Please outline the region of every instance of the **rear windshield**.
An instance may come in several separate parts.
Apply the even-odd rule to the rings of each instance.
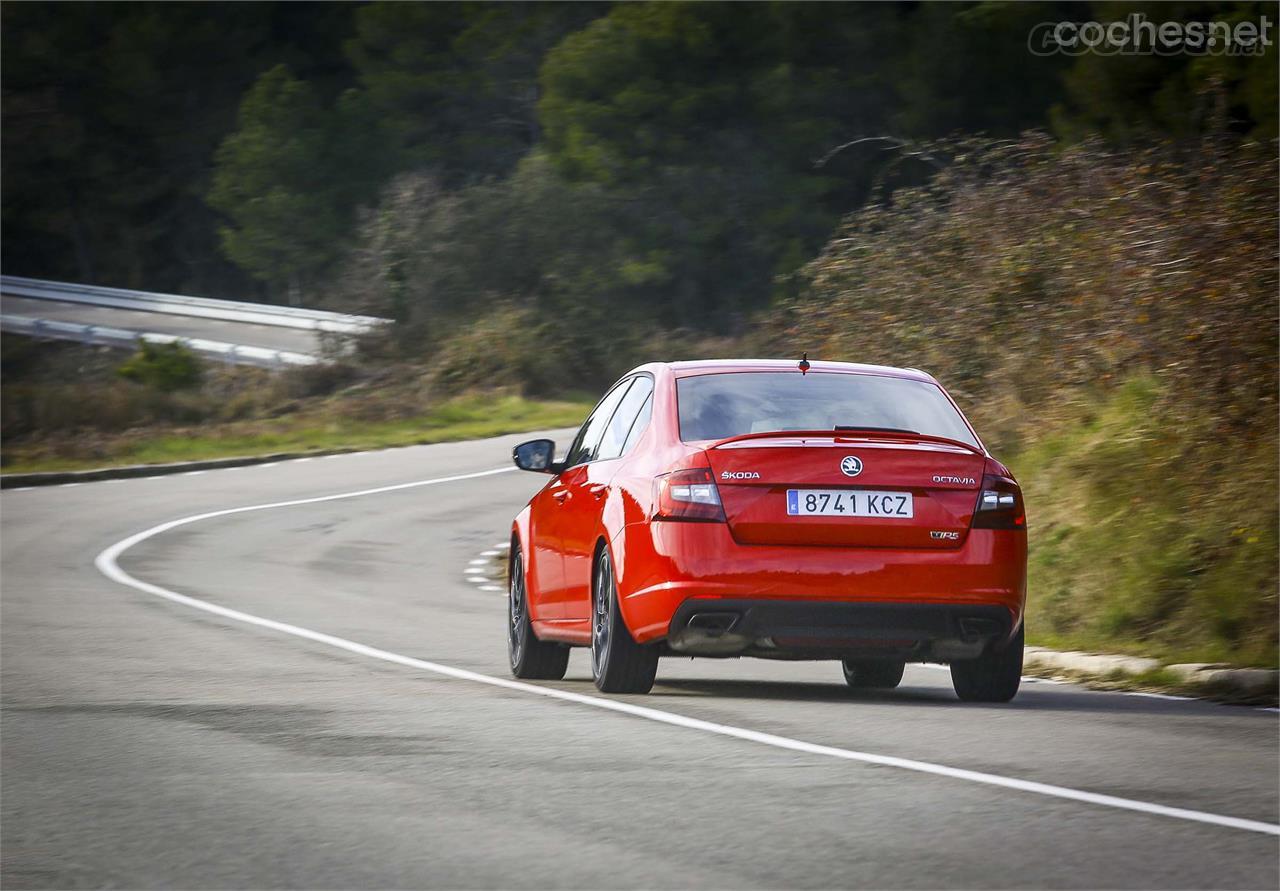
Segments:
[[[812,372],[806,375],[788,371],[709,374],[682,378],[677,381],[680,433],[684,441],[715,440],[743,434],[793,430],[833,430],[838,426],[892,428],[945,437],[977,446],[975,439],[957,410],[937,386],[928,382],[864,374]]]

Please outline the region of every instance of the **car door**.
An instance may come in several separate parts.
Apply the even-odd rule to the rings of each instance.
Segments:
[[[558,494],[563,488],[558,478],[553,478],[530,502],[529,546],[530,558],[526,570],[529,583],[531,616],[538,621],[548,621],[559,617],[564,576],[560,544],[556,528],[559,510]]]
[[[585,463],[578,467],[568,483],[571,493],[565,508],[565,530],[561,545],[564,571],[563,614],[566,620],[588,622],[591,612],[592,558],[602,526],[602,514],[609,492],[610,483],[620,464],[632,426],[653,391],[653,380],[646,374],[635,377],[602,427],[602,431]]]
[[[566,548],[579,540],[582,534],[577,531],[582,522],[590,522],[590,509],[587,501],[595,502],[595,498],[586,486],[589,463],[595,454],[615,409],[635,379],[627,378],[613,387],[600,402],[580,429],[564,459],[566,466],[539,495],[534,507],[534,521],[540,530],[535,533],[535,547],[544,559],[544,566],[537,575],[539,586],[539,619],[545,621],[566,621]]]

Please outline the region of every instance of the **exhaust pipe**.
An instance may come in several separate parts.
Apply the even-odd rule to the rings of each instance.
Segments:
[[[688,621],[686,627],[691,630],[696,630],[712,638],[720,637],[732,629],[739,619],[739,615],[735,613],[721,612],[695,613]]]

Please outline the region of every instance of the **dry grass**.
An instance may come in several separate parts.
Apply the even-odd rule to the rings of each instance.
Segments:
[[[120,353],[62,344],[30,345],[5,341],[6,377],[0,396],[4,411],[2,462],[6,472],[80,469],[118,464],[155,463],[280,452],[382,447],[473,438],[527,430],[577,425],[590,406],[580,399],[532,400],[503,389],[436,397],[424,368],[404,365],[364,368],[325,366],[275,373],[249,368],[206,367],[200,388],[183,392],[166,392],[117,377],[114,369],[125,357]]]

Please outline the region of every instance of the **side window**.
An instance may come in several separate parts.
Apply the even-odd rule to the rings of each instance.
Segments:
[[[628,434],[644,404],[653,391],[653,382],[648,376],[638,376],[635,382],[618,406],[606,428],[595,458],[601,460],[619,457],[624,453]]]
[[[629,453],[639,438],[648,427],[652,412],[653,401],[652,386],[650,392],[631,428],[623,447],[623,454]]]
[[[576,437],[566,461],[566,466],[571,467],[593,460],[607,424],[613,414],[615,409],[635,379],[628,378],[617,385],[604,397],[586,421]]]

